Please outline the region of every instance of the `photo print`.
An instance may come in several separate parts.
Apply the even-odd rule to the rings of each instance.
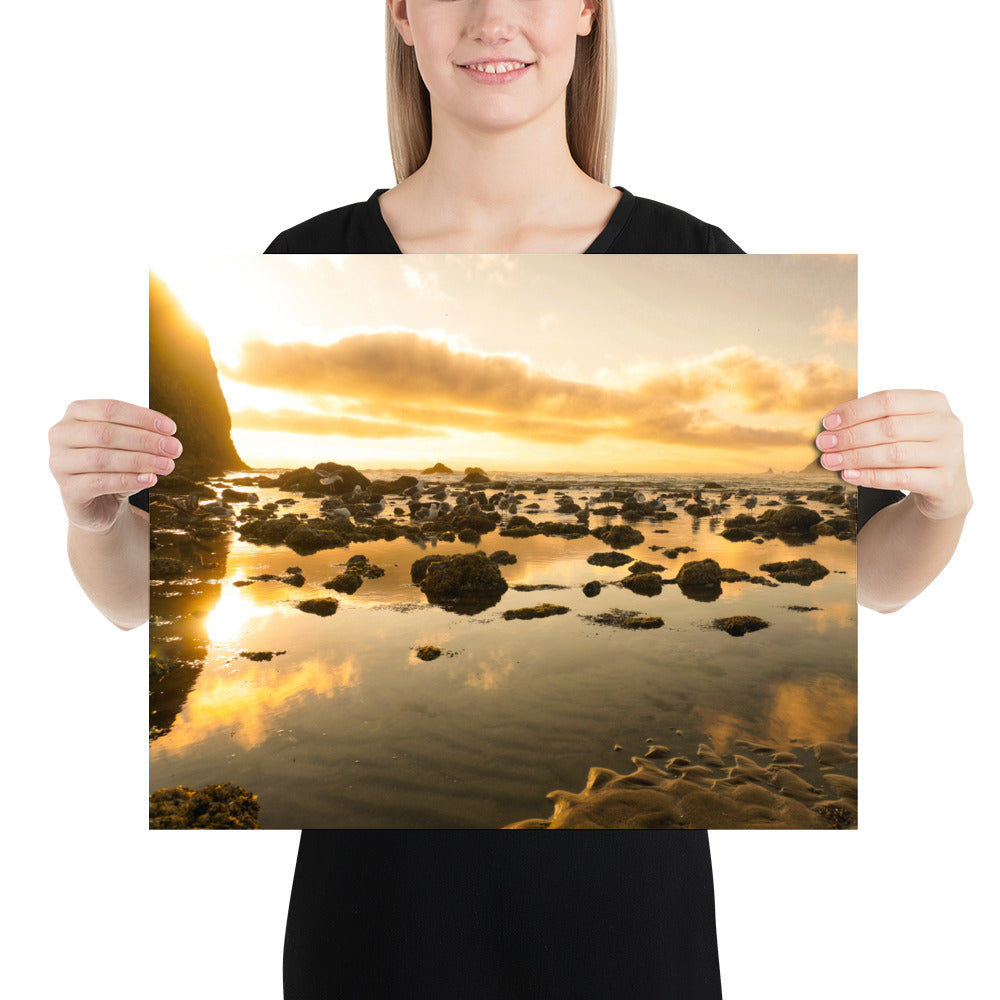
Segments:
[[[184,454],[150,491],[150,828],[855,828],[857,824],[856,490],[820,466],[814,442],[824,413],[857,395],[857,258],[852,255],[379,255],[191,256],[157,260],[150,269],[150,406],[175,420]]]

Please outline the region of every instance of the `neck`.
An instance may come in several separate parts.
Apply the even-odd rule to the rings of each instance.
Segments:
[[[410,179],[443,216],[466,219],[502,219],[507,223],[530,215],[541,207],[574,196],[581,186],[593,183],[572,159],[566,138],[564,108],[558,104],[551,113],[513,129],[493,132],[472,129],[446,116],[435,116],[432,146],[426,162]]]

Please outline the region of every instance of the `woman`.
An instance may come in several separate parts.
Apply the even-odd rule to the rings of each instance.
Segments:
[[[602,995],[714,998],[721,996],[707,837],[702,830],[544,838],[500,833],[305,831],[302,838],[288,922],[285,959],[285,1000],[353,995],[479,997]],[[608,186],[613,98],[611,4],[581,0],[389,0],[387,11],[390,123],[398,187],[286,230],[273,241],[268,252],[558,251],[563,252],[740,252],[723,232],[684,213]],[[961,427],[939,394],[914,391],[879,394],[845,404],[828,414],[817,445],[848,483],[912,493],[862,491],[859,527],[859,602],[883,611],[900,607],[929,583],[951,555],[971,501],[962,463]],[[74,403],[52,433],[52,466],[68,509],[73,567],[97,605],[122,628],[146,619],[144,515],[124,498],[149,484],[141,475],[168,474],[181,447],[166,416],[115,401]]]

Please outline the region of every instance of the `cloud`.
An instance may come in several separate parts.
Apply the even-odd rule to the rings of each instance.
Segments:
[[[438,273],[433,271],[421,270],[414,266],[403,264],[403,275],[405,283],[408,289],[416,293],[437,301],[453,302],[454,300],[442,290]]]
[[[264,412],[253,408],[232,413],[232,425],[234,429],[281,432],[312,435],[336,435],[360,438],[390,438],[420,436],[427,433],[440,434],[439,430],[434,429],[429,431],[412,424],[362,418],[346,415],[315,413],[286,409]]]
[[[368,437],[408,437],[457,432],[487,433],[549,444],[582,444],[599,438],[684,444],[719,448],[797,445],[808,442],[817,416],[856,394],[856,373],[821,358],[792,365],[757,355],[747,347],[734,347],[685,363],[671,366],[647,364],[624,370],[616,381],[604,373],[600,382],[558,377],[534,367],[525,357],[464,350],[450,342],[409,331],[352,333],[326,345],[299,343],[276,345],[257,340],[244,345],[239,365],[225,369],[226,376],[251,385],[295,393],[330,412],[315,415],[285,410],[273,415],[250,410],[233,416],[234,426]],[[761,416],[774,416],[765,427],[759,426]]]
[[[646,398],[660,397],[687,404],[703,402],[715,396],[725,395],[748,414],[784,413],[791,414],[822,414],[829,408],[856,396],[857,374],[852,370],[843,368],[823,358],[792,365],[757,355],[747,347],[731,347],[694,361],[657,371],[655,366],[644,367],[645,378],[638,391]]]
[[[817,336],[822,336],[826,343],[857,343],[858,337],[858,320],[857,315],[847,316],[841,307],[834,307],[825,311],[820,322],[812,327],[810,332]]]

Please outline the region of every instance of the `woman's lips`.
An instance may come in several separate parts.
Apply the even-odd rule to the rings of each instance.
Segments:
[[[533,64],[512,60],[495,60],[458,65],[460,69],[468,76],[478,82],[488,84],[498,84],[510,82],[523,76]]]

